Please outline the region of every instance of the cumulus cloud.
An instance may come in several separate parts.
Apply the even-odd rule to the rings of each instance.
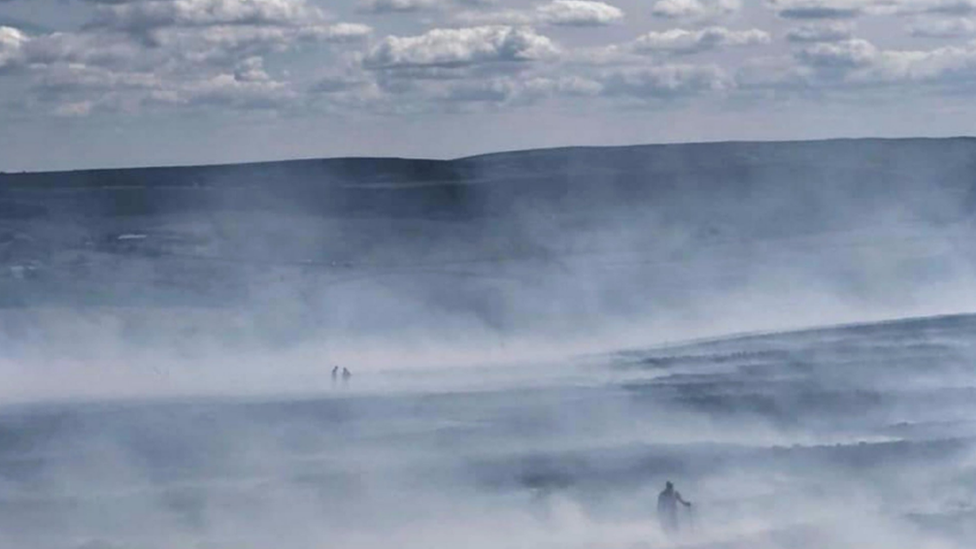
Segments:
[[[970,16],[976,14],[976,0],[905,0],[899,7],[899,12],[903,14],[927,14],[939,16],[954,17],[961,17]]]
[[[83,116],[96,112],[113,110],[127,112],[159,105],[176,106],[218,105],[231,108],[278,108],[297,98],[294,82],[276,80],[264,64],[267,54],[292,50],[303,44],[322,43],[336,44],[364,40],[373,30],[365,25],[331,21],[325,13],[303,0],[88,0],[96,5],[90,23],[79,31],[30,34],[0,26],[0,68],[31,68],[23,73],[32,81],[33,93],[26,103],[62,115]]]
[[[533,25],[539,22],[538,13],[533,11],[518,10],[512,9],[504,9],[506,10],[483,11],[463,11],[455,15],[454,20],[464,25],[475,26],[495,25],[516,26],[522,26]]]
[[[650,32],[638,38],[633,44],[634,50],[640,53],[654,53],[661,52],[675,54],[692,54],[727,47],[767,44],[771,41],[769,33],[756,29],[736,31],[721,27],[709,27],[701,30],[670,29],[662,32]]]
[[[438,9],[442,7],[442,2],[439,0],[370,0],[360,4],[358,10],[362,12],[376,14],[401,13],[411,13]]]
[[[741,6],[740,0],[657,0],[652,7],[652,12],[654,16],[671,19],[707,19],[720,17],[732,14],[740,10]]]
[[[860,16],[875,3],[869,0],[771,0],[768,4],[781,18],[807,20],[830,19],[847,19]]]
[[[99,67],[74,64],[64,64],[50,67],[35,87],[36,100],[47,101],[52,104],[52,112],[59,115],[84,116],[98,111],[135,112],[155,105],[162,106],[191,108],[203,106],[217,106],[239,109],[267,109],[287,106],[296,100],[297,95],[287,83],[274,80],[266,73],[260,60],[247,60],[228,72],[203,75],[198,78],[179,79],[145,72],[117,71]]]
[[[600,1],[582,0],[555,0],[550,3],[539,7],[537,11],[539,20],[553,25],[572,26],[595,26],[608,25],[622,20],[624,16],[623,11],[616,7]]]
[[[850,75],[853,81],[863,81],[873,84],[886,84],[926,83],[952,87],[971,86],[976,82],[976,48],[971,44],[965,47],[949,46],[926,51],[916,51],[912,50],[902,51],[897,50],[881,51],[877,53],[873,63],[866,70]]]
[[[404,37],[388,36],[369,51],[364,60],[364,66],[373,69],[382,69],[420,67],[460,67],[488,63],[533,61],[553,56],[558,53],[558,48],[550,39],[527,27],[492,26],[455,29],[433,29],[421,35]]]
[[[305,0],[146,0],[137,2],[115,2],[105,3],[99,7],[94,24],[115,29],[123,29],[133,32],[147,32],[160,28],[178,26],[246,25],[302,25],[309,21],[324,19],[324,14],[320,9],[308,5]]]
[[[28,36],[16,28],[5,26],[0,26],[0,70],[12,66],[20,61],[23,47],[28,40]]]
[[[804,25],[797,27],[790,28],[786,33],[786,38],[789,42],[794,43],[836,42],[851,39],[854,27],[850,24],[837,22],[809,25]]]
[[[293,42],[315,40],[331,42],[362,38],[372,30],[364,25],[344,23],[332,24],[322,10],[308,4],[306,0],[149,0],[134,2],[124,0],[105,3],[99,7],[89,29],[129,33],[152,46],[187,44],[188,48],[203,42],[210,44],[233,44],[236,48],[248,43],[259,44],[273,50],[287,49]]]
[[[154,45],[177,51],[182,51],[191,57],[199,60],[226,57],[250,56],[291,49],[302,42],[340,43],[361,40],[367,37],[372,31],[370,27],[357,24],[340,23],[333,25],[314,25],[295,27],[234,26],[222,25],[199,30],[193,29],[168,29],[155,34]]]
[[[671,99],[696,95],[706,92],[725,90],[733,87],[733,81],[721,68],[714,66],[686,65],[663,65],[659,66],[626,68],[612,71],[604,75],[601,81],[606,96],[624,96],[648,99]]]
[[[517,79],[509,77],[472,82],[451,83],[440,92],[439,98],[447,101],[467,103],[494,103],[525,104],[557,96],[598,96],[603,90],[603,86],[598,81],[576,76],[566,76],[564,77],[539,77],[524,79]]]
[[[909,26],[909,31],[912,36],[927,38],[953,38],[973,35],[976,34],[976,20],[964,18],[952,18],[942,19],[926,18],[915,22]]]
[[[879,87],[928,85],[952,89],[976,84],[976,45],[971,44],[964,47],[951,46],[927,50],[884,50],[863,39],[851,39],[835,43],[819,43],[800,50],[795,54],[796,61],[811,71],[806,73],[806,85],[826,89],[851,87]]]
[[[872,63],[878,54],[877,48],[868,41],[861,39],[850,39],[834,43],[820,43],[801,49],[797,54],[797,59],[806,65],[823,68],[835,68],[846,69],[866,66]]]
[[[464,11],[456,15],[455,19],[465,24],[484,25],[488,24],[517,26],[522,25],[544,25],[582,27],[606,26],[622,21],[625,14],[621,9],[603,2],[587,0],[556,0],[539,6],[532,10],[523,10],[511,9],[488,11]]]

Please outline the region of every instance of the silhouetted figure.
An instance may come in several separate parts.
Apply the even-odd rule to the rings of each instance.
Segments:
[[[668,481],[664,490],[659,494],[657,506],[658,517],[660,521],[662,528],[666,533],[671,534],[675,533],[679,530],[678,511],[677,504],[680,503],[686,507],[691,507],[692,504],[684,500],[680,494],[674,488],[672,482]]]
[[[352,376],[351,372],[346,368],[344,367],[342,370],[342,377],[343,383],[344,385],[348,384],[349,380]]]
[[[333,385],[335,385],[338,379],[339,368],[336,364],[336,366],[334,366],[331,372],[331,377]]]

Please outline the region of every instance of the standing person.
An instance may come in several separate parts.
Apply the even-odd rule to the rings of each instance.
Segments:
[[[659,495],[657,505],[658,518],[664,531],[669,535],[675,533],[679,530],[678,513],[677,504],[680,503],[686,507],[691,507],[691,503],[684,500],[680,494],[674,488],[673,483],[667,480],[665,489]]]
[[[331,377],[333,385],[335,385],[338,379],[338,374],[339,368],[336,364],[332,369],[331,373]]]
[[[343,384],[348,384],[349,380],[352,376],[351,372],[346,368],[344,367],[343,366],[342,373]]]

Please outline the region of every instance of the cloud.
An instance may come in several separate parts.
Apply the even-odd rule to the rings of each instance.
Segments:
[[[918,90],[920,85],[933,86],[943,89],[956,89],[969,88],[976,84],[976,45],[971,44],[964,47],[951,46],[927,50],[884,50],[863,39],[850,39],[834,43],[818,43],[797,51],[793,56],[800,65],[788,72],[780,84],[796,87],[800,81],[803,87],[828,91],[850,89],[904,87]],[[775,80],[767,78],[767,85],[776,86]]]
[[[741,9],[741,2],[737,0],[657,0],[652,7],[652,12],[654,16],[671,19],[708,19],[721,17],[737,12]]]
[[[0,26],[0,69],[10,67],[20,62],[23,48],[28,39],[27,35],[15,28],[6,26]]]
[[[542,25],[577,27],[593,27],[610,25],[622,21],[625,15],[623,11],[607,3],[587,0],[556,0],[537,7],[533,10],[520,10],[512,9],[489,11],[462,11],[455,16],[456,20],[468,25],[507,25],[511,26]]]
[[[530,11],[508,9],[485,12],[483,11],[462,11],[454,16],[454,20],[462,24],[472,26],[500,25],[509,26],[526,26],[535,24],[539,22],[538,13]]]
[[[771,41],[769,34],[763,31],[756,29],[741,31],[735,31],[722,27],[709,27],[704,29],[693,31],[682,29],[672,29],[661,32],[650,32],[636,39],[633,44],[633,49],[639,53],[656,53],[660,52],[680,55],[691,54],[727,47],[767,44]]]
[[[93,20],[87,27],[89,31],[128,33],[152,48],[167,48],[180,53],[183,60],[204,59],[215,59],[232,56],[252,56],[258,53],[287,50],[299,42],[343,42],[365,38],[372,30],[366,25],[330,22],[322,10],[307,4],[306,0],[160,0],[130,1],[123,0],[100,5]]]
[[[722,69],[716,66],[684,65],[664,65],[660,66],[626,68],[606,73],[600,80],[604,88],[603,94],[610,97],[625,96],[646,99],[672,99],[697,95],[706,92],[726,90],[734,86],[734,82]]]
[[[950,46],[926,51],[908,51],[891,50],[878,52],[873,61],[865,70],[853,73],[850,77],[850,81],[879,85],[897,85],[913,83],[923,83],[949,87],[957,89],[961,86],[972,86],[976,79],[976,47],[971,44],[965,47]]]
[[[373,31],[370,27],[358,24],[339,23],[332,25],[313,25],[298,27],[231,26],[225,25],[210,27],[203,29],[168,29],[157,34],[155,40],[157,46],[186,50],[201,58],[204,52],[215,50],[213,54],[250,55],[275,51],[284,51],[291,48],[300,42],[314,42],[339,43],[362,40]]]
[[[821,68],[834,68],[845,69],[868,66],[874,61],[878,54],[877,48],[868,41],[861,39],[851,39],[834,43],[819,43],[800,50],[796,55],[797,59],[805,65]]]
[[[556,0],[538,8],[539,19],[551,25],[566,26],[599,26],[612,24],[621,21],[624,17],[624,12],[618,8],[603,2],[586,0]]]
[[[786,32],[786,38],[789,42],[794,43],[836,42],[851,39],[854,27],[850,24],[837,22],[826,23],[813,25],[807,25],[791,28]]]
[[[93,25],[137,33],[146,33],[159,28],[225,25],[278,26],[300,26],[325,19],[324,13],[319,9],[308,5],[305,0],[147,0],[138,2],[106,3],[99,6]]]
[[[441,0],[371,0],[360,4],[357,10],[361,12],[375,14],[404,13],[413,13],[423,11],[435,10],[443,7]]]
[[[449,84],[438,97],[446,101],[466,103],[526,104],[553,97],[564,96],[590,97],[599,95],[603,91],[603,87],[599,82],[578,76],[567,76],[563,77],[539,77],[524,79],[518,79],[509,77],[488,79],[483,81],[455,83]]]
[[[848,19],[858,17],[874,4],[874,2],[863,0],[771,0],[768,4],[780,17],[788,19],[812,20],[825,19]]]
[[[273,78],[264,63],[266,54],[296,49],[299,45],[315,43],[339,44],[364,40],[373,30],[365,25],[331,21],[322,11],[303,0],[123,0],[112,2],[96,1],[92,21],[81,30],[30,35],[9,27],[0,31],[0,68],[23,68],[33,92],[26,102],[33,107],[63,115],[81,116],[109,110],[131,112],[158,106],[192,107],[204,104],[247,109],[286,108],[298,96],[295,82]]]
[[[433,29],[421,35],[404,37],[388,36],[369,51],[364,60],[364,66],[371,69],[390,69],[416,67],[461,67],[489,63],[500,63],[523,62],[542,59],[556,55],[559,51],[556,45],[548,38],[527,27],[493,26],[455,29]]]
[[[332,74],[320,77],[311,87],[311,91],[322,94],[332,94],[346,92],[360,89],[368,87],[372,84],[371,80],[367,79],[360,75],[339,73],[341,74]]]
[[[963,17],[976,14],[976,0],[907,0],[900,8],[901,14],[927,14],[954,17]]]
[[[298,96],[287,83],[274,80],[265,72],[262,59],[249,59],[227,72],[180,79],[145,72],[117,71],[99,67],[74,64],[62,64],[50,67],[35,86],[34,102],[51,105],[52,113],[60,115],[83,116],[102,111],[123,112],[136,112],[152,106],[192,108],[203,106],[217,106],[244,110],[284,108],[294,104]]]
[[[909,25],[909,31],[912,36],[926,38],[953,38],[973,35],[976,34],[976,20],[961,18],[940,19],[926,18]]]

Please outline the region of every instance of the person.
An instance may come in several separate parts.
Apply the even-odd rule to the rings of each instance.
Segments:
[[[342,377],[344,384],[347,383],[352,376],[351,372],[347,369],[348,368],[343,367],[342,372]]]
[[[338,378],[338,372],[339,368],[336,364],[332,369],[331,376],[333,384],[335,384]]]
[[[658,517],[663,530],[669,534],[675,533],[679,530],[678,511],[677,504],[680,503],[686,507],[690,508],[692,504],[684,500],[679,492],[675,490],[672,482],[667,480],[665,488],[659,495],[657,507]]]

